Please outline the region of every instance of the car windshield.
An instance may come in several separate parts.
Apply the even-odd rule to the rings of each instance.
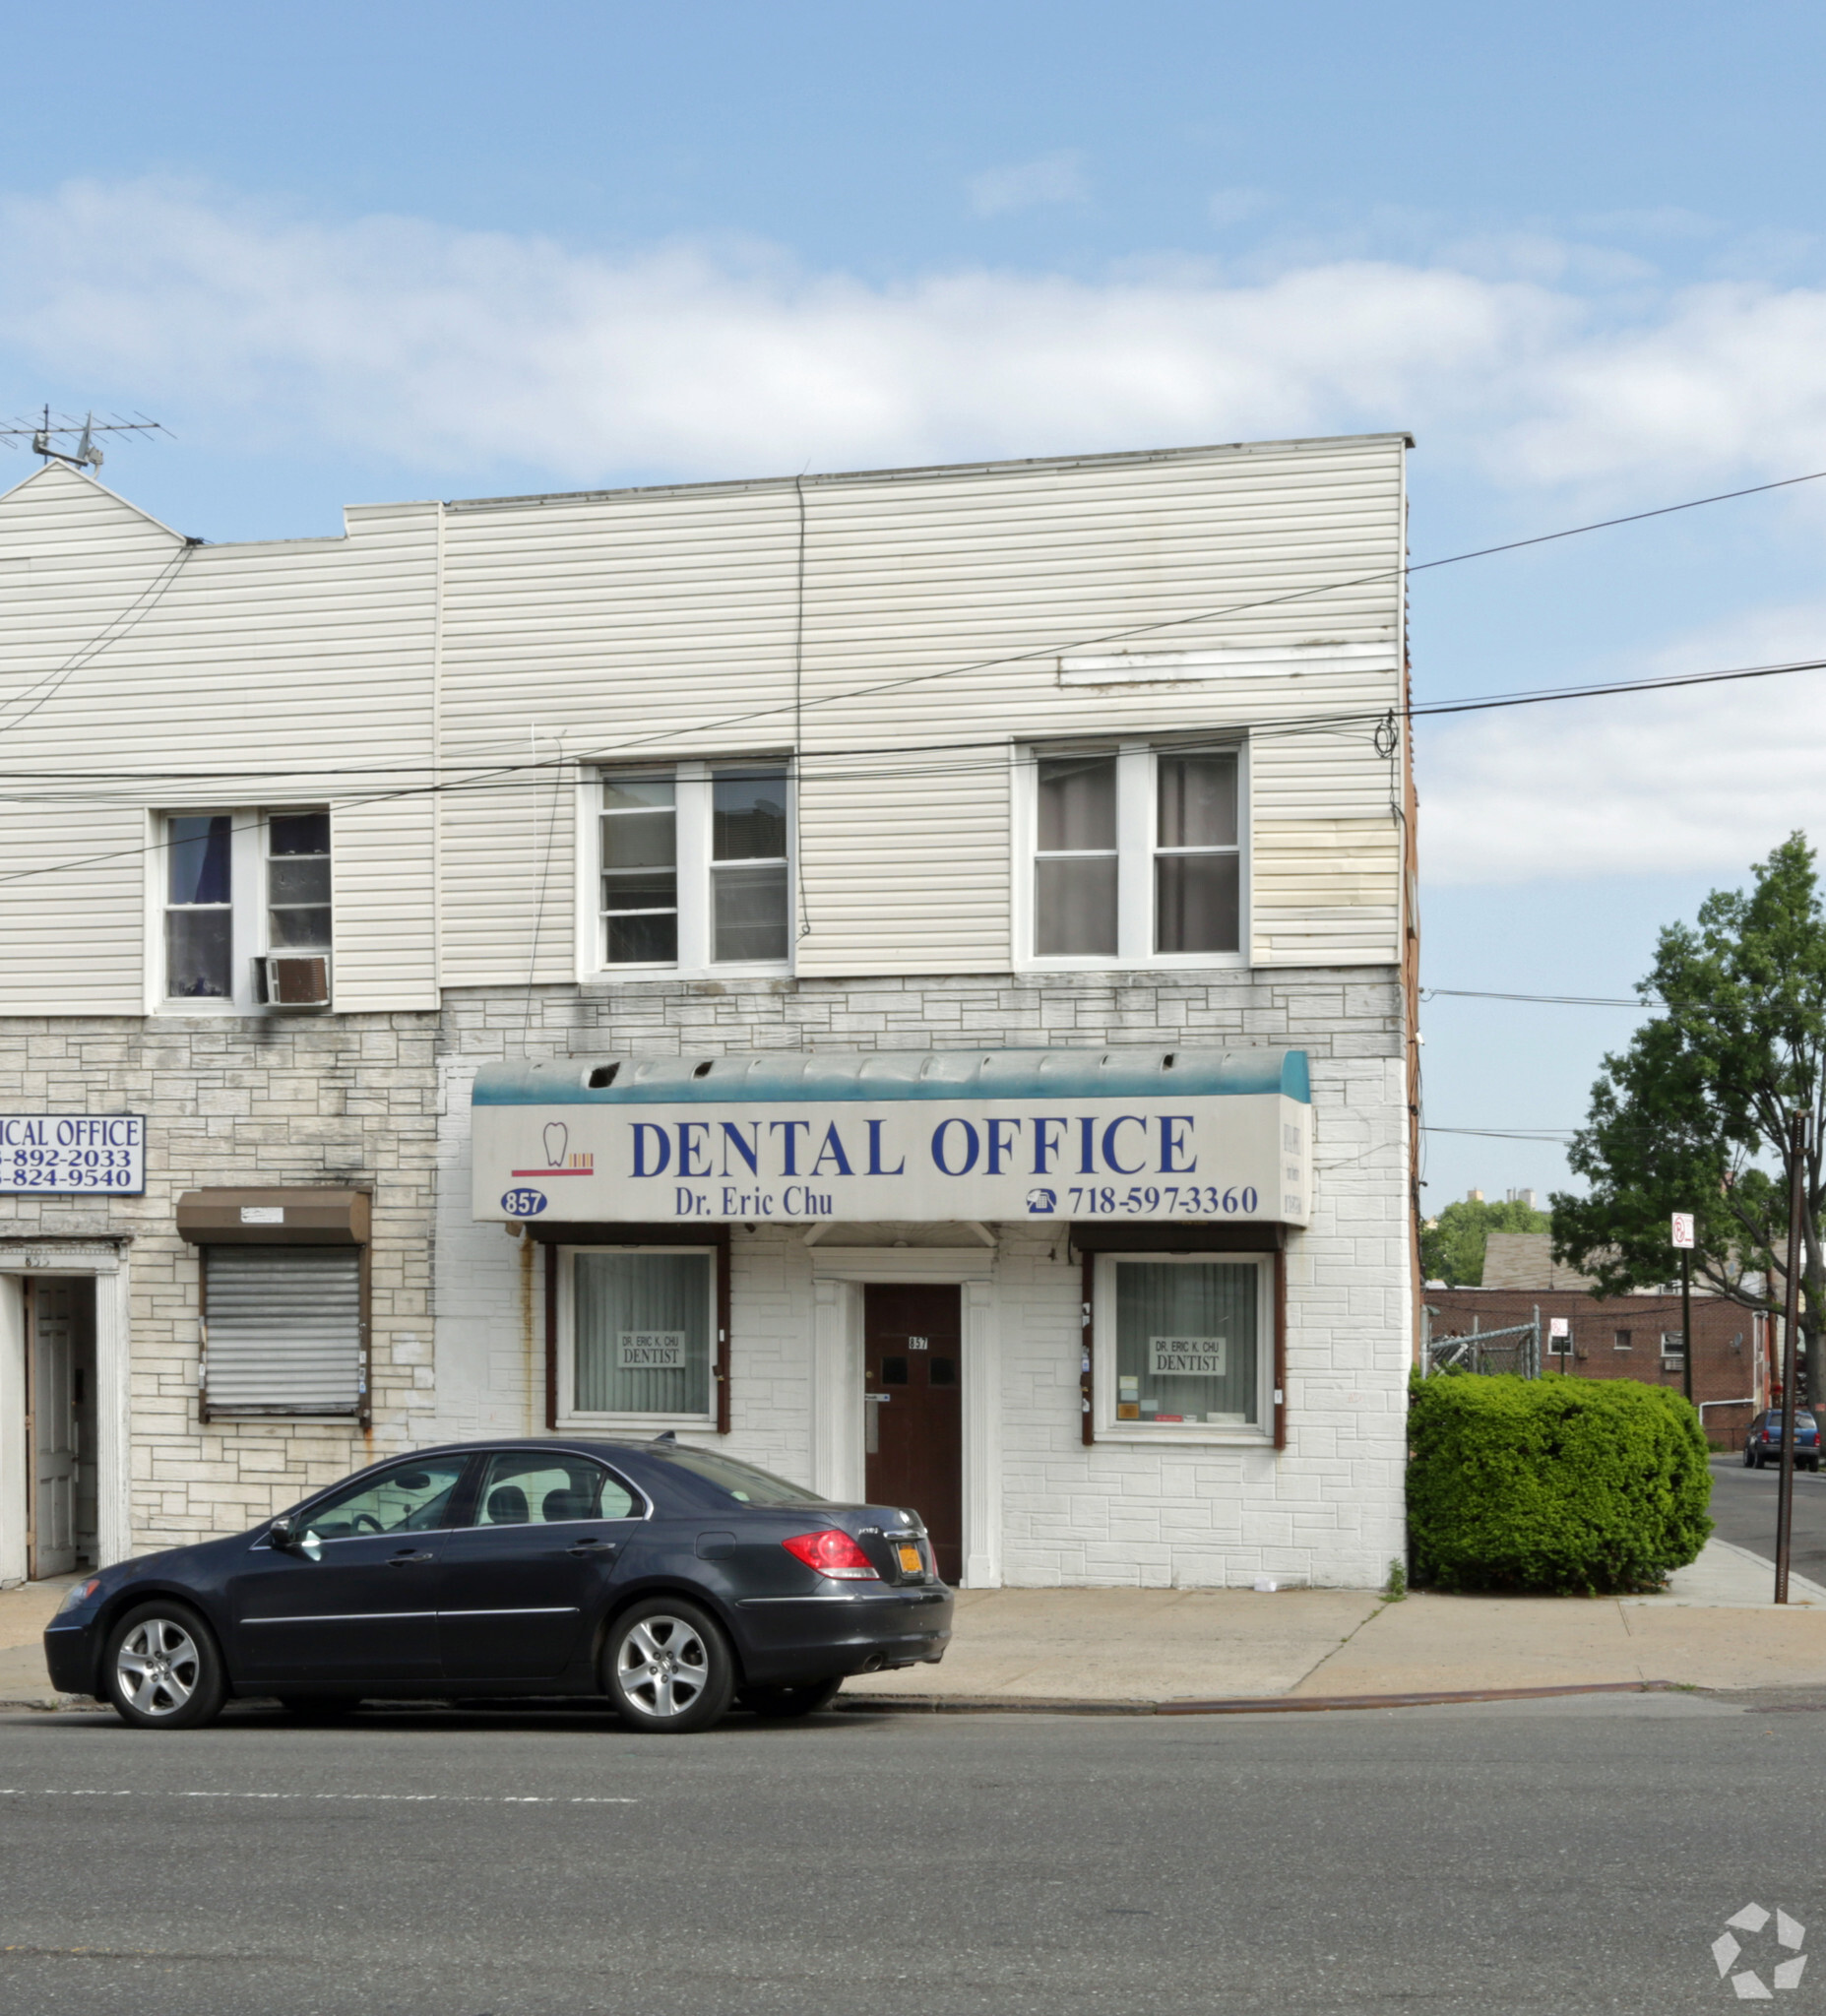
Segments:
[[[813,1505],[828,1502],[817,1493],[752,1466],[719,1454],[680,1447],[665,1450],[664,1458],[719,1487],[740,1502],[764,1506]]]

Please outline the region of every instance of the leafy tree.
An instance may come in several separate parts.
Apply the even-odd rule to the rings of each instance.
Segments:
[[[1546,1232],[1553,1223],[1547,1215],[1519,1200],[1494,1203],[1468,1198],[1450,1204],[1422,1227],[1420,1242],[1423,1279],[1444,1281],[1450,1287],[1480,1287],[1488,1232]]]
[[[1820,1127],[1826,1089],[1826,924],[1812,848],[1797,832],[1756,866],[1749,892],[1713,892],[1700,907],[1696,928],[1677,923],[1662,930],[1652,970],[1637,991],[1664,1010],[1639,1028],[1623,1054],[1606,1056],[1586,1126],[1574,1139],[1569,1164],[1589,1184],[1587,1196],[1553,1195],[1554,1257],[1596,1277],[1601,1294],[1667,1283],[1674,1269],[1668,1220],[1676,1209],[1695,1214],[1694,1278],[1746,1308],[1778,1313],[1785,1302],[1790,1177],[1786,1118],[1796,1107],[1812,1116],[1811,1144],[1803,1159],[1804,1235],[1800,1264],[1802,1348],[1818,1334],[1822,1317]]]

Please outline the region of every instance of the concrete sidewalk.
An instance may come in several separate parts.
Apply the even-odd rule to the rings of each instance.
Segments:
[[[844,1699],[929,1708],[1066,1706],[1143,1709],[1169,1702],[1245,1698],[1281,1700],[1509,1688],[1666,1683],[1722,1689],[1826,1685],[1826,1589],[1795,1577],[1787,1609],[1772,1606],[1772,1567],[1741,1549],[1716,1540],[1662,1595],[1616,1599],[1414,1595],[1394,1604],[1369,1591],[1008,1590],[960,1592],[954,1642],[942,1666],[854,1678]],[[0,1593],[0,1708],[67,1706],[49,1687],[38,1638],[73,1577]]]
[[[1414,1595],[1394,1604],[1368,1592],[1072,1590],[962,1592],[953,1645],[941,1666],[850,1680],[844,1695],[930,1705],[1072,1701],[1108,1706],[1244,1697],[1300,1698],[1664,1681],[1707,1689],[1826,1684],[1826,1588],[1792,1577],[1789,1608],[1774,1606],[1770,1564],[1734,1546],[1714,1541],[1660,1596],[1600,1599]]]

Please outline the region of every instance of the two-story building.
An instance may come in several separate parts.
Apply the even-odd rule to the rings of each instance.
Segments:
[[[1404,437],[1366,437],[348,510],[342,537],[216,545],[179,536],[86,476],[52,464],[0,500],[0,1581],[243,1527],[366,1460],[446,1437],[675,1431],[841,1495],[915,1503],[968,1585],[1378,1583],[1403,1547],[1404,1385],[1411,1357],[1413,815],[1405,717]]]

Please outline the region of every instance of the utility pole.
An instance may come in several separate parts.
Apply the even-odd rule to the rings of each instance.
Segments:
[[[1695,1216],[1689,1213],[1674,1213],[1671,1217],[1671,1243],[1680,1252],[1681,1266],[1682,1360],[1683,1394],[1689,1405],[1693,1403],[1691,1290],[1690,1268],[1695,1236]]]
[[[1804,1164],[1808,1146],[1808,1115],[1798,1108],[1789,1114],[1788,1149],[1790,1167],[1790,1221],[1787,1252],[1785,1311],[1785,1354],[1774,1601],[1779,1606],[1788,1604],[1792,1538],[1800,1268],[1804,1251]]]

